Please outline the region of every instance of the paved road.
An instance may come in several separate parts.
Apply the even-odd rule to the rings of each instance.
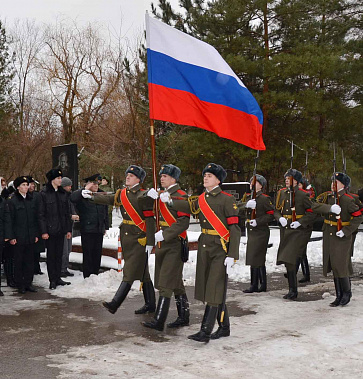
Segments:
[[[157,333],[141,326],[140,322],[149,319],[149,315],[135,316],[133,311],[142,305],[143,301],[142,295],[127,299],[116,314],[112,315],[103,308],[100,303],[83,299],[68,299],[58,298],[41,289],[38,293],[32,294],[7,296],[6,302],[15,298],[19,300],[32,299],[42,301],[51,300],[51,303],[42,309],[24,310],[19,312],[19,315],[0,316],[0,378],[5,379],[45,379],[56,378],[59,373],[59,369],[48,366],[47,355],[63,353],[72,347],[84,346],[96,344],[104,345],[126,338],[118,335],[117,330],[129,331],[134,334],[154,341],[163,342],[165,333],[170,336],[178,332],[168,329],[163,333]],[[192,332],[198,331],[204,307],[201,303],[191,300],[191,318]],[[286,281],[281,274],[268,275],[269,290],[286,288]],[[233,303],[229,302],[229,312],[231,316],[240,317],[254,312],[245,310]],[[300,293],[297,301],[312,301],[321,299],[322,292],[314,292]],[[312,269],[312,283],[332,281],[321,276],[321,269]],[[230,289],[241,290],[248,287],[248,284],[230,283]],[[172,303],[168,321],[176,317],[175,305]],[[193,287],[187,287],[188,298],[193,300]],[[0,298],[0,307],[6,306],[4,298]],[[362,270],[362,265],[354,267]],[[281,297],[281,293],[275,293],[277,297]]]

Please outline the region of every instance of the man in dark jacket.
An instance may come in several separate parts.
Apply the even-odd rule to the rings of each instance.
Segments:
[[[0,265],[2,261],[2,254],[4,245],[5,233],[5,229],[4,231],[5,225],[9,224],[9,214],[10,213],[6,212],[7,206],[5,199],[4,200],[1,196],[0,199]],[[1,274],[0,276],[0,296],[3,296],[3,292],[1,290]]]
[[[40,264],[40,253],[45,251],[45,246],[44,242],[45,241],[40,238],[37,243],[35,243],[33,251],[34,259],[34,274],[37,275],[41,275],[44,273],[41,271]],[[35,183],[36,183],[34,178],[30,175],[26,177],[28,181],[29,185],[28,193],[32,195],[36,210],[38,215],[39,204],[40,200],[40,194],[37,190],[36,192]]]
[[[64,238],[65,234],[69,240],[72,236],[71,215],[69,204],[65,192],[61,186],[62,172],[60,169],[51,169],[46,175],[48,182],[41,192],[41,200],[39,206],[39,226],[42,238],[45,241],[47,250],[47,263],[48,275],[50,283],[50,289],[55,289],[57,285],[61,285],[70,284],[70,282],[66,282],[61,279],[61,269],[63,250]]]
[[[16,190],[14,194],[8,202],[10,221],[5,228],[5,237],[10,240],[10,244],[14,246],[14,268],[15,280],[19,293],[23,294],[27,291],[32,292],[38,292],[32,285],[34,264],[33,261],[33,254],[34,244],[38,241],[39,231],[35,203],[32,195],[28,193],[29,186],[27,176],[22,176],[14,179],[14,186]]]
[[[99,173],[83,179],[86,183],[85,187],[72,193],[70,199],[75,205],[80,218],[80,226],[83,255],[83,275],[85,279],[92,274],[98,275],[101,262],[103,238],[105,231],[109,229],[108,208],[107,206],[94,203],[87,200],[82,197],[82,190],[85,189],[94,192],[102,193],[103,191],[99,189],[98,179]]]

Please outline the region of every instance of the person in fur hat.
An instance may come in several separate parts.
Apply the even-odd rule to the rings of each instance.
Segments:
[[[196,198],[188,199],[188,201],[172,198],[168,192],[160,194],[160,200],[180,212],[198,214],[202,230],[201,236],[198,241],[197,265],[195,287],[195,299],[206,303],[205,311],[200,329],[197,333],[188,336],[189,339],[204,343],[230,335],[230,325],[227,307],[223,305],[226,287],[226,279],[230,273],[235,260],[239,259],[239,248],[241,232],[238,222],[238,209],[234,197],[221,189],[220,185],[226,178],[227,174],[223,167],[214,163],[209,163],[203,170],[202,174],[205,192]],[[216,319],[218,323],[218,329],[212,334]]]
[[[278,193],[275,207],[274,216],[280,227],[280,242],[277,257],[277,265],[284,264],[286,268],[289,288],[288,293],[282,298],[290,300],[296,299],[298,295],[297,283],[296,266],[297,259],[303,256],[307,244],[306,233],[307,228],[311,227],[317,216],[312,212],[312,201],[308,192],[298,187],[302,179],[302,173],[295,169],[289,169],[284,175],[286,187],[282,188]],[[292,221],[295,214],[296,220]]]
[[[142,167],[135,165],[131,165],[126,169],[125,176],[126,189],[118,189],[114,195],[104,195],[85,190],[82,191],[82,196],[87,199],[93,200],[96,204],[113,205],[120,208],[123,220],[120,226],[120,239],[124,261],[123,274],[123,280],[111,301],[105,301],[101,304],[113,315],[119,308],[126,298],[135,280],[139,280],[143,283],[142,288],[145,302],[143,306],[135,311],[135,314],[153,313],[155,310],[155,292],[153,284],[150,277],[148,265],[148,258],[154,246],[155,222],[153,209],[154,201],[149,197],[144,197],[145,190],[140,187],[146,177],[146,173]]]
[[[313,211],[325,216],[323,228],[323,273],[325,277],[332,270],[334,277],[334,281],[336,293],[336,299],[329,305],[333,307],[348,305],[352,296],[350,278],[353,273],[352,270],[351,257],[352,235],[363,221],[363,215],[359,205],[356,202],[354,198],[348,191],[350,182],[349,176],[344,173],[337,172],[332,177],[331,192],[325,193],[324,196],[318,196],[318,202],[314,204]],[[339,219],[341,223],[341,228],[339,231],[338,224]],[[338,197],[339,205],[335,202]],[[335,193],[335,181],[337,193]]]
[[[168,313],[172,295],[174,294],[178,313],[177,319],[167,325],[170,329],[189,325],[189,304],[185,289],[183,282],[183,271],[184,263],[187,257],[183,255],[185,247],[188,244],[186,231],[189,226],[190,214],[178,211],[159,201],[160,225],[160,229],[155,235],[155,241],[157,244],[155,250],[155,286],[159,291],[159,299],[157,309],[154,317],[151,321],[143,322],[143,326],[158,330],[163,330]],[[177,166],[170,164],[163,164],[159,172],[161,187],[172,196],[176,196],[187,200],[188,196],[180,187],[178,183],[181,171]],[[150,189],[146,195],[157,200],[158,194],[155,189]]]
[[[251,284],[249,288],[243,291],[244,293],[267,292],[267,282],[265,260],[266,262],[266,255],[270,233],[268,223],[273,221],[274,206],[269,196],[263,193],[263,189],[267,186],[267,180],[261,175],[256,174],[256,184],[254,189],[255,193],[255,200],[251,193],[244,198],[242,202],[238,204],[241,216],[247,220],[247,226],[248,234],[246,254],[246,265],[250,265],[250,280]],[[250,180],[250,188],[253,189],[253,176]]]

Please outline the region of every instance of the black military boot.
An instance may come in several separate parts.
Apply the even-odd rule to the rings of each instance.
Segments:
[[[310,282],[310,271],[308,261],[306,254],[304,254],[304,255],[301,259],[301,264],[302,272],[304,277],[303,278],[299,280],[299,284],[300,283]]]
[[[126,282],[121,282],[121,283],[118,289],[111,302],[103,302],[102,304],[110,313],[114,314],[120,306],[125,299],[131,288],[131,284]]]
[[[203,342],[208,343],[211,337],[211,335],[215,322],[217,314],[218,308],[207,305],[205,309],[205,313],[204,314],[200,331],[198,333],[191,335],[188,336],[188,339],[191,339],[199,342]]]
[[[266,267],[264,266],[260,266],[258,270],[259,270],[259,280],[261,284],[262,285],[258,288],[258,292],[266,292],[267,290],[267,282],[266,271]]]
[[[287,271],[287,274],[289,286],[289,290],[288,294],[284,295],[283,298],[286,299],[292,300],[296,299],[298,295],[297,286],[297,279],[296,272],[295,270],[293,271]]]
[[[221,321],[221,317],[222,305],[219,305],[218,310],[217,317],[217,321],[219,326],[216,332],[212,333],[210,338],[213,339],[218,339],[222,337],[226,337],[230,336],[230,326],[228,310],[226,305],[224,314],[223,321]]]
[[[145,303],[140,309],[136,310],[135,309],[135,314],[140,314],[151,313],[155,312],[155,292],[154,287],[152,281],[148,281],[150,282],[143,282],[143,288],[142,286]]]
[[[56,285],[60,285],[62,286],[66,285],[70,285],[71,283],[72,282],[64,281],[60,278],[56,281]]]
[[[336,293],[336,299],[331,303],[330,304],[331,307],[335,307],[339,305],[342,297],[342,291],[339,278],[334,277],[334,281]]]
[[[155,329],[159,331],[163,331],[164,329],[165,322],[167,317],[170,305],[170,298],[159,296],[159,299],[157,308],[155,312],[154,318],[149,322],[142,322],[142,325],[148,328],[150,328]]]
[[[251,283],[251,287],[242,291],[245,293],[251,293],[258,292],[258,285],[259,269],[250,267]]]
[[[178,313],[178,317],[177,318],[174,322],[167,324],[168,329],[169,328],[175,328],[189,325],[189,319],[190,313],[189,308],[189,304],[186,294],[181,295],[176,295],[175,298]]]
[[[351,287],[350,277],[344,277],[344,278],[340,278],[339,277],[342,294],[340,305],[344,306],[348,304],[349,303],[352,296]]]

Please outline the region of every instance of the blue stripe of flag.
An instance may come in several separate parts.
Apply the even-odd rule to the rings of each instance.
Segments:
[[[202,67],[179,61],[167,55],[147,49],[148,67],[148,82],[170,88],[189,92],[197,96],[200,100],[215,104],[224,105],[256,116],[262,126],[263,121],[263,116],[258,104],[247,88],[241,86],[234,77]]]

